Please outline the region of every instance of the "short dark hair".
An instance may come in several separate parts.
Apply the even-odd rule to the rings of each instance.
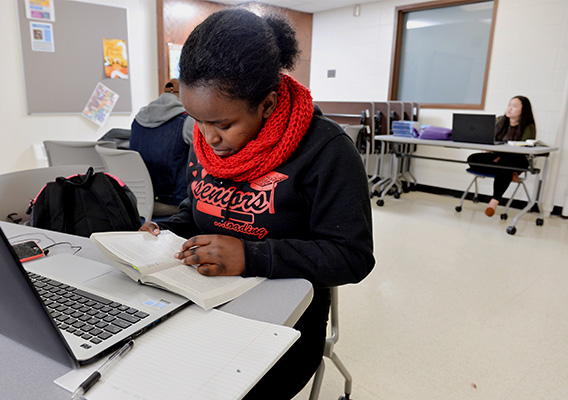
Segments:
[[[284,70],[292,70],[299,55],[299,48],[294,29],[284,17],[274,14],[261,17],[243,8],[228,8],[214,13],[194,29],[187,39],[183,47],[180,59],[180,81],[185,87],[213,86],[229,97],[248,101],[251,107],[256,107],[271,91],[275,90],[280,80],[280,73]]]

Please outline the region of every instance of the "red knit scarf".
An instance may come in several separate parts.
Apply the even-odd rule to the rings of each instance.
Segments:
[[[296,149],[307,130],[313,116],[313,103],[309,90],[289,76],[282,74],[280,83],[277,88],[277,106],[271,115],[266,121],[258,136],[237,153],[224,158],[217,156],[206,142],[197,125],[195,123],[193,138],[193,144],[198,160],[207,172],[218,178],[227,178],[238,182],[254,180],[270,172],[287,160]]]

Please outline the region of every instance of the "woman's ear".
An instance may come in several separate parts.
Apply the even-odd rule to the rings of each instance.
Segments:
[[[271,91],[266,97],[261,104],[262,114],[263,118],[267,119],[272,113],[275,109],[277,105],[277,94],[275,91]]]

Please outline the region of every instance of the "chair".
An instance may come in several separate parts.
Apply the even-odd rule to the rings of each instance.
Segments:
[[[338,295],[338,287],[331,287],[331,305],[330,310],[331,330],[331,334],[326,340],[324,351],[324,356],[330,359],[338,369],[345,379],[344,389],[345,395],[339,397],[339,400],[348,400],[351,393],[352,383],[352,378],[350,373],[334,351],[334,346],[337,342],[339,338]],[[309,400],[316,400],[318,399],[325,370],[325,362],[323,358],[315,374],[309,397]]]
[[[12,222],[25,222],[30,219],[26,213],[31,199],[34,199],[45,184],[54,180],[60,176],[69,176],[77,174],[83,174],[88,170],[89,165],[68,165],[64,166],[59,166],[31,169],[13,172],[0,175],[0,220]]]
[[[342,127],[351,139],[356,146],[359,133],[365,126],[366,125],[347,125],[343,124]]]
[[[108,131],[101,137],[97,141],[98,143],[103,142],[111,141],[116,143],[116,148],[121,149],[130,150],[130,145],[131,129],[113,128]]]
[[[487,178],[494,178],[496,175],[484,173],[476,171],[471,168],[469,168],[465,171],[475,176],[472,181],[464,192],[460,199],[460,204],[454,208],[457,212],[461,212],[464,201],[466,197],[469,193],[471,187],[475,184],[475,190],[472,201],[477,204],[478,200],[478,187],[477,180]],[[505,207],[504,212],[500,216],[502,220],[506,220],[508,217],[508,211],[517,192],[520,186],[522,186],[529,202],[531,201],[529,193],[524,182],[526,178],[526,171],[517,176],[515,181],[517,184]]]
[[[87,164],[93,167],[95,172],[104,172],[104,165],[100,157],[96,151],[94,146],[98,145],[109,148],[116,148],[116,143],[111,141],[65,141],[47,140],[43,142],[46,150],[49,166]]]
[[[154,203],[154,193],[151,179],[146,166],[142,158],[138,152],[130,150],[124,150],[99,146],[94,146],[101,159],[107,172],[121,179],[135,195],[137,199],[137,206],[139,214],[146,221],[150,221],[152,218]]]

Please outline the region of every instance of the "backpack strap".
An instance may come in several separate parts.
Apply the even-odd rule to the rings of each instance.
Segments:
[[[118,178],[114,176],[109,174],[105,174],[109,183],[113,186],[121,201],[125,209],[129,219],[130,223],[135,229],[139,229],[141,225],[141,221],[139,213],[137,207],[137,199],[133,192],[127,187],[123,181]]]
[[[75,175],[69,178],[61,177],[56,178],[55,183],[59,186],[62,193],[62,210],[58,208],[61,212],[62,216],[61,227],[54,227],[54,229],[75,235],[75,225],[74,212],[76,204],[75,193],[75,187],[88,187],[93,175],[94,169],[90,166],[85,175]],[[52,206],[58,207],[57,203]],[[60,230],[56,228],[62,228],[65,230]]]

